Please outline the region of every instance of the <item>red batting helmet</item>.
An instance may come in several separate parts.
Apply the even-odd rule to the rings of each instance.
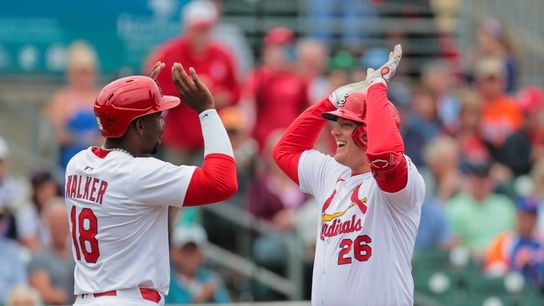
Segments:
[[[123,136],[131,122],[135,119],[146,115],[173,108],[180,104],[180,98],[173,96],[163,96],[158,85],[152,78],[144,76],[129,76],[114,81],[105,86],[99,93],[94,105],[94,110],[101,133],[101,135],[107,138],[117,138]]]
[[[326,112],[322,114],[322,117],[328,120],[337,121],[338,117],[354,121],[363,124],[354,130],[352,137],[355,143],[361,147],[366,148],[367,144],[363,137],[366,133],[365,112],[365,105],[366,93],[359,92],[355,92],[348,95],[344,102],[339,105],[338,109],[330,112]]]

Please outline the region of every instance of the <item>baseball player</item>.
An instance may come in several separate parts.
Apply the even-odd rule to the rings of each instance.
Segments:
[[[319,205],[320,215],[312,284],[312,305],[369,305],[376,306],[413,305],[413,280],[411,276],[411,259],[420,217],[420,211],[424,197],[424,182],[413,163],[403,154],[404,146],[399,130],[399,119],[397,111],[387,98],[387,82],[394,74],[402,54],[401,48],[398,44],[390,54],[389,61],[377,71],[369,69],[366,81],[341,86],[327,98],[307,109],[289,127],[274,149],[273,155],[277,163],[288,176],[299,185],[302,191],[312,194]],[[325,119],[337,122],[332,132],[337,144],[336,154],[333,158],[312,149],[320,131],[326,123]]]
[[[101,90],[95,102],[94,108],[99,128],[106,141],[102,147],[91,147],[75,155],[67,165],[65,190],[73,245],[73,255],[76,261],[75,284],[76,305],[162,305],[169,288],[169,255],[167,226],[168,206],[176,207],[206,204],[225,200],[237,191],[235,165],[232,148],[226,132],[214,107],[213,97],[191,67],[189,77],[179,63],[175,63],[172,68],[173,82],[186,103],[199,114],[205,146],[203,168],[191,166],[178,166],[150,157],[157,149],[164,126],[162,112],[178,105],[181,99],[173,96],[163,96],[154,78],[165,66],[157,62],[149,76],[130,76],[113,81]]]

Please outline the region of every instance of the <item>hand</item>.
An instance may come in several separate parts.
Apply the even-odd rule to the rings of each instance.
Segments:
[[[155,80],[158,75],[162,70],[165,67],[165,63],[159,61],[152,67],[147,76]]]
[[[367,69],[367,75],[365,80],[369,86],[376,83],[381,83],[386,84],[394,75],[400,62],[402,55],[402,48],[400,44],[397,44],[394,48],[394,50],[389,53],[389,60],[382,66],[377,70],[370,68]]]
[[[329,99],[337,108],[341,106],[345,103],[347,96],[353,92],[366,92],[367,86],[365,81],[361,81],[359,82],[351,83],[340,87],[335,90],[330,94]]]
[[[195,70],[191,66],[190,70],[191,78],[187,75],[182,65],[178,63],[174,63],[172,67],[172,77],[174,84],[180,95],[183,98],[184,102],[198,113],[200,113],[206,110],[215,108],[215,104],[214,99],[208,88],[206,86],[198,77]]]

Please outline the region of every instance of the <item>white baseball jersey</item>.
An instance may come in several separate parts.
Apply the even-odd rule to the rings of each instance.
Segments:
[[[79,153],[71,159],[66,170],[66,203],[69,214],[73,255],[76,260],[75,277],[75,294],[107,292],[113,290],[142,287],[156,289],[164,295],[168,294],[169,282],[168,212],[168,206],[181,207],[195,167],[189,166],[177,166],[152,158],[135,158],[126,153],[118,151],[107,151],[96,148],[90,148]]]
[[[370,172],[353,176],[350,169],[338,163],[331,157],[314,150],[303,152],[299,162],[298,169],[300,189],[313,195],[320,206],[319,224],[313,273],[312,296],[312,305],[363,305],[380,306],[413,305],[413,280],[411,274],[411,260],[420,217],[421,208],[424,197],[424,181],[414,165],[407,156],[408,179],[407,186],[399,192],[389,193],[381,190]]]

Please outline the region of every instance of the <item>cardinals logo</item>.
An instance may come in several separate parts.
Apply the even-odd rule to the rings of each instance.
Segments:
[[[367,198],[365,197],[360,199],[358,195],[361,184],[359,184],[353,191],[350,198],[351,202],[345,210],[329,214],[325,213],[325,211],[329,206],[337,192],[335,190],[331,196],[330,196],[324,204],[322,211],[321,222],[321,230],[320,237],[323,241],[325,237],[332,237],[344,233],[356,232],[362,230],[362,220],[357,214],[353,214],[349,220],[340,220],[341,217],[347,214],[347,212],[355,207],[359,208],[364,215],[367,211]]]

